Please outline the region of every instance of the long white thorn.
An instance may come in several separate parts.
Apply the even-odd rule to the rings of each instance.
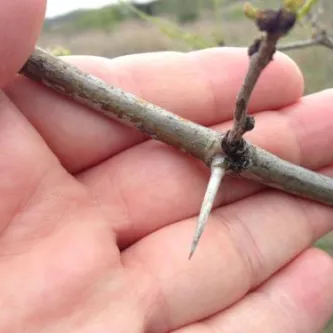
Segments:
[[[197,247],[200,238],[204,230],[205,226],[207,222],[213,206],[214,201],[220,186],[222,180],[226,172],[227,167],[225,161],[225,157],[218,155],[214,157],[214,158],[211,164],[211,173],[207,188],[202,204],[194,236],[191,246],[189,257],[191,259]]]

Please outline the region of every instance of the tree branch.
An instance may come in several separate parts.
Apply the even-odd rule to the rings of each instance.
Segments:
[[[314,172],[284,160],[258,147],[247,143],[248,147],[249,164],[246,170],[240,172],[240,176],[245,178],[254,180],[267,185],[293,194],[302,196],[329,205],[333,205],[333,178],[325,176],[319,173]]]
[[[136,128],[140,131],[152,138],[181,149],[186,152],[203,161],[209,166],[212,159],[215,154],[221,152],[220,143],[221,134],[213,131],[205,127],[186,120],[138,97],[132,94],[115,87],[108,85],[101,80],[91,75],[84,73],[72,65],[63,61],[59,58],[53,56],[37,47],[34,52],[21,70],[20,73],[33,80],[38,82],[67,97],[109,117]]]
[[[262,38],[256,40],[253,45],[249,49],[249,54],[251,58],[248,72],[247,73],[243,84],[237,97],[236,106],[234,113],[234,118],[233,127],[228,134],[227,142],[230,146],[240,141],[243,135],[254,128],[254,118],[247,115],[247,109],[250,97],[259,77],[264,69],[272,59],[275,49],[276,43],[280,36],[276,34],[268,34]]]
[[[120,89],[106,84],[100,79],[82,72],[74,66],[60,59],[55,57],[37,47],[20,72],[27,77],[42,84],[59,93],[104,115],[121,121],[137,129],[153,138],[175,147],[201,160],[209,166],[214,157],[219,154],[226,155],[222,149],[221,144],[224,134],[186,120]],[[238,174],[230,171],[227,173],[257,181],[268,186],[280,189],[293,194],[333,206],[333,179],[300,167],[285,161],[256,146],[248,144],[247,150],[249,165]]]
[[[287,51],[296,49],[300,49],[305,48],[310,46],[319,45],[321,42],[321,40],[317,39],[307,39],[309,40],[290,42],[292,43],[283,44],[279,46],[278,46],[277,50],[280,51]]]
[[[322,30],[321,32],[323,36],[322,37],[321,42],[320,40],[320,44],[332,50],[333,50],[333,38],[329,35],[327,34],[326,30]]]
[[[280,45],[277,49],[280,51],[287,51],[295,49],[299,49],[303,48],[317,45],[326,47],[332,50],[333,50],[333,39],[329,34],[328,36],[327,31],[321,28],[318,28],[312,39],[301,41],[292,42],[287,44]]]

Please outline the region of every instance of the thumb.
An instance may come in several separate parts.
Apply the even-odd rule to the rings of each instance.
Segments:
[[[45,12],[46,0],[11,0],[9,1],[1,1],[0,20],[0,88],[3,88],[14,76],[22,67],[32,52],[42,26]]]

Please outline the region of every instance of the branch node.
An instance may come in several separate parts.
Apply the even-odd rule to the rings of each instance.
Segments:
[[[223,151],[228,158],[229,167],[233,172],[239,173],[247,168],[249,164],[249,158],[248,151],[249,147],[245,140],[242,137],[239,141],[234,141],[230,140],[230,135],[233,133],[230,129],[221,140],[221,146]]]
[[[253,130],[255,126],[255,120],[253,116],[248,116],[246,117],[245,126],[245,131],[247,132]]]
[[[256,38],[252,44],[248,47],[248,56],[250,57],[259,51],[261,45],[262,39],[263,38]]]
[[[253,91],[263,70],[273,60],[273,56],[276,51],[276,44],[281,37],[288,33],[295,23],[297,18],[297,13],[288,9],[283,7],[277,10],[268,9],[266,10],[259,10],[248,4],[245,7],[245,12],[248,17],[254,18],[259,30],[265,32],[265,35],[256,39],[248,49],[248,54],[250,58],[250,65],[242,86],[237,97],[234,113],[234,120],[232,129],[226,134],[221,143],[222,148],[230,160],[230,164],[233,171],[239,172],[247,168],[249,159],[247,152],[247,145],[243,138],[243,135],[254,128],[255,124],[254,118],[248,115],[248,105]]]
[[[258,25],[259,30],[265,32],[269,34],[277,34],[281,36],[285,35],[292,29],[296,22],[297,18],[297,14],[284,8],[280,8],[279,10],[271,10],[273,9],[262,10],[256,21],[257,27]]]

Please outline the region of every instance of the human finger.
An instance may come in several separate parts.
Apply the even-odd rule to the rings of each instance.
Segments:
[[[15,0],[1,2],[0,21],[0,59],[1,63],[0,70],[0,88],[2,88],[8,84],[13,79],[15,75],[21,68],[32,52],[42,26],[44,17],[46,2],[45,0],[31,0],[27,1]]]
[[[166,332],[206,318],[231,306],[268,279],[332,228],[332,208],[313,202],[287,195],[275,190],[266,190],[260,193],[224,207],[216,208],[213,212],[193,258],[188,262],[188,255],[196,221],[195,217],[172,224],[145,237],[122,252],[122,261],[127,269],[138,274],[137,282],[140,275],[152,278],[146,290],[147,307],[151,311],[150,323],[157,327],[163,327],[163,323],[167,323]],[[139,281],[138,288],[142,289]]]
[[[198,323],[193,324],[175,331],[172,333],[210,333],[220,331],[227,333],[235,332],[262,333],[266,332],[275,333],[283,332],[288,333],[301,332],[308,333],[321,332],[333,312],[333,281],[331,277],[333,272],[333,260],[326,254],[314,248],[306,251],[285,267],[269,280],[257,289],[253,291],[228,309]]]

